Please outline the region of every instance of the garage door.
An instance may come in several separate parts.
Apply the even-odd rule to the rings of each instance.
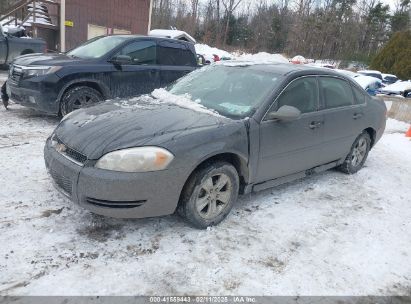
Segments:
[[[113,32],[114,34],[118,34],[123,35],[131,34],[131,31],[119,29],[114,29]]]
[[[103,35],[107,35],[107,27],[104,27],[91,24],[88,24],[88,39],[91,39],[95,37]]]

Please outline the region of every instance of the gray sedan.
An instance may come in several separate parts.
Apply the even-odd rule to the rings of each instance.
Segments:
[[[383,102],[368,95],[359,85],[349,78],[327,69],[318,69],[286,64],[258,64],[231,62],[202,68],[182,78],[170,87],[129,100],[115,100],[73,112],[65,117],[47,141],[44,151],[46,166],[57,188],[74,202],[98,214],[115,217],[138,218],[167,215],[176,211],[196,227],[203,228],[218,224],[228,215],[239,195],[268,188],[335,167],[348,175],[357,172],[363,165],[370,150],[382,136],[385,126],[386,108]]]

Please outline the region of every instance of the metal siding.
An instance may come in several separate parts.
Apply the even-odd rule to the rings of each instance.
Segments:
[[[66,27],[66,49],[68,50],[77,46],[87,40],[88,23],[89,24],[130,31],[133,34],[147,34],[149,18],[150,0],[144,0],[66,0],[66,19],[74,22],[74,27]]]

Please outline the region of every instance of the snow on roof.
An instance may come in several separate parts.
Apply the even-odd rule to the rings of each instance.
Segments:
[[[411,81],[400,81],[393,84],[389,85],[388,85],[381,90],[384,93],[391,93],[400,94],[405,91],[407,90],[411,90]]]
[[[190,42],[195,43],[196,43],[196,40],[191,36],[187,33],[183,31],[177,30],[176,30],[155,29],[149,32],[149,36],[164,37],[175,39],[179,39],[184,38]]]
[[[377,78],[374,77],[361,75],[362,76],[355,77],[354,79],[363,89],[367,89],[367,87],[376,82],[381,83],[381,80]]]

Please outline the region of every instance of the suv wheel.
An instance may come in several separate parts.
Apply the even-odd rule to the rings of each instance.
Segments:
[[[77,109],[78,109],[90,106],[103,100],[103,96],[96,90],[90,87],[84,86],[79,86],[68,90],[63,96],[60,106],[60,110],[62,117],[69,113]]]
[[[346,158],[343,164],[338,167],[339,170],[345,173],[349,174],[353,174],[360,170],[365,162],[367,158],[369,151],[371,147],[371,140],[369,134],[366,132],[364,132],[358,136],[353,145],[350,152]]]
[[[239,190],[239,179],[237,171],[231,164],[224,162],[216,162],[200,169],[192,175],[184,188],[178,210],[179,214],[189,221],[192,225],[198,228],[203,229],[221,222],[228,214],[232,208],[234,203],[237,199]]]

